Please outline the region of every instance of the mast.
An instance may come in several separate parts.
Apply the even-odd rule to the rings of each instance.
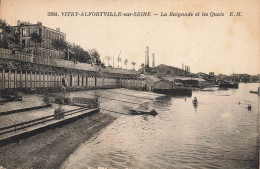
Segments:
[[[235,77],[234,70],[234,66],[233,68],[233,81],[235,84]]]

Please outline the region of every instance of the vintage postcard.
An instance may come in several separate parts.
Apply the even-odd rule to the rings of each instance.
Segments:
[[[79,169],[83,168],[96,169],[153,169],[157,168],[190,169],[210,168],[219,169],[259,169],[260,58],[260,0],[165,0],[161,1],[151,0],[54,0],[0,0],[0,169],[32,168],[37,169]]]

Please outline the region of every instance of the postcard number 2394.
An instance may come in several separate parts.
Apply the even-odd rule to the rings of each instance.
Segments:
[[[56,12],[47,12],[47,16],[58,16],[58,13]]]

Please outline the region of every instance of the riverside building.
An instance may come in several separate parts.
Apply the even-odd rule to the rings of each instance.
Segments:
[[[42,22],[37,22],[37,24],[33,24],[26,22],[20,22],[18,19],[17,24],[17,26],[13,26],[15,33],[19,35],[19,43],[18,47],[22,48],[22,52],[25,52],[29,54],[36,55],[36,57],[51,58],[57,59],[61,59],[65,58],[65,53],[62,51],[55,50],[51,44],[53,40],[62,40],[66,41],[66,34],[60,31],[60,28],[53,29],[51,28],[46,27],[42,25]],[[36,43],[32,40],[31,36],[33,33],[37,33],[41,37],[42,41],[40,43]],[[17,47],[14,47],[15,51]]]

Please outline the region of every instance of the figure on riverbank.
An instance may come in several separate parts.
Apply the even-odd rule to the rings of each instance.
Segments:
[[[68,86],[68,82],[65,76],[64,78],[63,76],[62,81],[62,90],[63,94],[66,94],[66,87]]]
[[[252,108],[250,104],[249,103],[247,108],[250,112],[251,111],[251,107]]]
[[[193,104],[197,104],[198,102],[197,97],[194,97],[194,99],[192,101]]]

